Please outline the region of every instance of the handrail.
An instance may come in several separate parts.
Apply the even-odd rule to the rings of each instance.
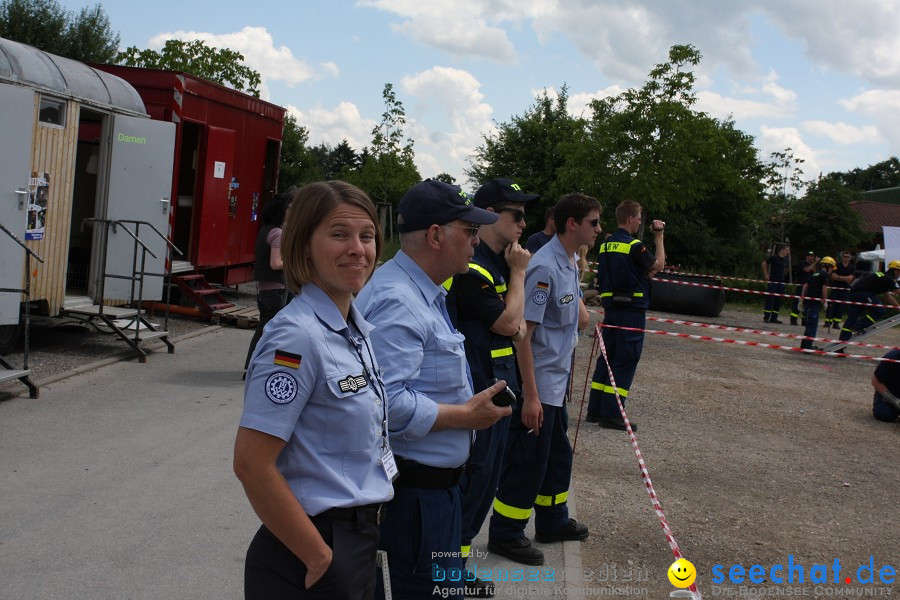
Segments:
[[[147,225],[171,248],[181,256],[184,256],[183,252],[179,250],[170,239],[156,228],[151,222],[143,221],[122,219],[117,221],[119,223],[131,223],[139,225]]]
[[[0,229],[5,233],[19,245],[28,253],[36,258],[39,262],[44,263],[44,259],[43,259],[35,252],[31,249],[21,240],[13,233],[6,227],[0,222]]]

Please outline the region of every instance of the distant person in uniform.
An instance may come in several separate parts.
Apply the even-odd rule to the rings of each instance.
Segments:
[[[533,255],[544,245],[550,241],[556,232],[556,228],[553,210],[552,206],[545,211],[545,226],[543,230],[533,234],[527,239],[525,248]]]
[[[799,302],[803,303],[803,316],[805,327],[804,338],[812,338],[816,336],[820,312],[823,306],[828,302],[830,274],[837,264],[832,257],[826,256],[819,261],[821,269],[811,275],[801,289]],[[813,348],[811,339],[802,339],[801,348],[809,349]]]
[[[781,297],[773,294],[784,294],[786,277],[790,259],[790,246],[786,244],[781,244],[774,254],[770,256],[761,263],[764,279],[768,281],[767,290],[764,305],[764,322],[782,324],[778,317],[781,304]]]
[[[524,193],[512,179],[495,178],[482,185],[474,195],[474,205],[500,215],[495,223],[482,226],[479,231],[480,241],[469,264],[469,272],[453,276],[447,301],[454,309],[456,327],[465,337],[465,348],[475,392],[490,387],[492,379],[503,379],[517,397],[521,396],[513,342],[521,339],[524,334],[524,289],[525,271],[531,255],[517,243],[524,229],[527,205],[537,199],[537,195]],[[478,432],[473,446],[468,470],[461,484],[463,490],[462,513],[462,550],[464,557],[469,555],[472,541],[480,530],[491,507],[498,484],[507,437],[510,417],[505,417],[489,428]],[[493,595],[493,584],[470,577],[467,586],[473,596],[488,597]]]
[[[517,359],[522,381],[523,400],[513,412],[501,475],[489,528],[488,551],[526,565],[541,565],[545,560],[543,554],[524,533],[533,511],[535,518],[535,542],[542,543],[584,540],[589,536],[588,527],[569,517],[567,501],[571,482],[572,450],[567,434],[569,418],[566,403],[578,328],[588,326],[580,317],[587,314],[579,294],[578,275],[574,255],[580,245],[593,246],[600,231],[601,206],[595,198],[578,193],[561,196],[554,209],[558,233],[531,259],[526,273],[524,314],[526,329],[524,337],[517,345]]]
[[[627,430],[615,394],[625,404],[641,357],[646,323],[646,312],[650,304],[650,280],[665,267],[664,221],[653,220],[650,227],[654,237],[654,252],[650,252],[644,244],[633,236],[639,231],[642,221],[642,206],[633,200],[624,200],[616,209],[617,231],[599,248],[598,271],[600,281],[601,303],[605,312],[603,324],[613,326],[603,328],[602,335],[608,359],[615,381],[615,388],[612,383],[606,361],[602,355],[597,360],[592,382],[586,422],[596,422],[602,429]]]
[[[846,305],[842,302],[848,300],[848,291],[855,278],[855,266],[851,261],[852,255],[846,251],[841,254],[841,261],[831,273],[830,277],[831,297],[834,301],[830,302],[826,314],[825,324],[829,328],[839,328],[844,314]]]
[[[369,336],[371,327],[352,303],[352,295],[359,292],[372,273],[383,243],[373,205],[364,192],[342,180],[313,183],[297,192],[297,203],[289,212],[283,236],[284,269],[288,286],[299,295],[266,326],[248,370],[243,411],[234,447],[234,470],[262,524],[247,552],[245,568],[245,598],[264,600],[275,598],[369,600],[375,592],[375,562],[383,504],[393,497],[391,479],[396,475],[389,442],[385,392]]]
[[[376,327],[371,334],[377,358],[386,366],[385,381],[389,402],[391,444],[396,454],[400,476],[395,482],[395,497],[387,506],[380,547],[387,552],[393,598],[400,600],[430,599],[438,586],[442,598],[460,598],[460,581],[435,581],[435,570],[461,572],[461,493],[459,483],[469,456],[473,431],[487,428],[511,413],[511,408],[495,406],[491,398],[507,386],[504,380],[473,395],[463,337],[452,324],[446,307],[444,282],[453,276],[468,271],[481,226],[496,223],[500,215],[476,207],[460,187],[428,179],[413,186],[402,197],[397,209],[401,250],[377,271],[355,300],[365,318]],[[385,597],[379,578],[376,598]]]
[[[287,303],[293,297],[286,289],[283,268],[283,262],[281,250],[282,226],[293,197],[293,191],[275,195],[262,210],[261,215],[263,224],[256,237],[255,248],[254,279],[257,285],[257,305],[259,313],[259,321],[250,343],[245,361],[244,370],[246,371],[254,351],[266,325]]]
[[[873,415],[876,420],[887,422],[896,422],[900,416],[900,363],[896,362],[880,361],[870,381],[874,389],[873,410]],[[884,358],[894,361],[900,361],[900,349],[893,349],[884,355]]]
[[[896,308],[900,307],[892,292],[900,291],[900,284],[896,281],[900,275],[900,260],[894,260],[889,263],[886,271],[871,273],[860,278],[851,285],[848,297],[848,301],[877,306],[866,306],[854,304],[850,304],[848,310],[848,316],[841,330],[839,339],[843,341],[850,339],[855,332],[861,332],[877,322],[877,318],[884,314],[884,310],[876,296],[883,295],[884,300]]]
[[[808,251],[804,258],[803,262],[799,265],[796,271],[794,281],[794,296],[800,296],[803,287],[816,270],[819,260],[814,251]],[[800,297],[795,297],[792,301],[792,306],[790,314],[790,325],[798,325],[798,319],[801,324],[805,325],[805,317],[802,317],[799,306],[800,302]]]

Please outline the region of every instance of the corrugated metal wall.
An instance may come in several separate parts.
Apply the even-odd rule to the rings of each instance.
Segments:
[[[27,241],[27,245],[44,259],[44,264],[32,260],[32,276],[31,298],[48,300],[51,315],[57,315],[64,302],[75,163],[79,122],[80,103],[68,100],[65,129],[38,123],[37,106],[35,110],[35,131],[31,170],[39,175],[49,173],[49,192],[44,235],[43,239]]]

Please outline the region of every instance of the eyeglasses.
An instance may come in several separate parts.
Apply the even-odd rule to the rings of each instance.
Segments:
[[[516,223],[521,222],[525,220],[525,213],[522,209],[507,207],[498,209],[498,213],[510,212],[513,216]]]
[[[444,227],[450,227],[467,231],[470,238],[473,239],[477,238],[480,226],[476,224],[472,224],[468,226],[462,226],[450,224],[445,224]]]
[[[584,219],[581,220],[582,224],[584,222],[590,223],[591,227],[597,228],[600,224],[600,219],[598,218],[587,221]]]

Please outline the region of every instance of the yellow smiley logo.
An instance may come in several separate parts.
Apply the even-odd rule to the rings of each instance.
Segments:
[[[680,588],[686,588],[693,584],[696,578],[696,570],[693,564],[684,558],[681,558],[672,563],[667,572],[669,580],[673,586]]]

